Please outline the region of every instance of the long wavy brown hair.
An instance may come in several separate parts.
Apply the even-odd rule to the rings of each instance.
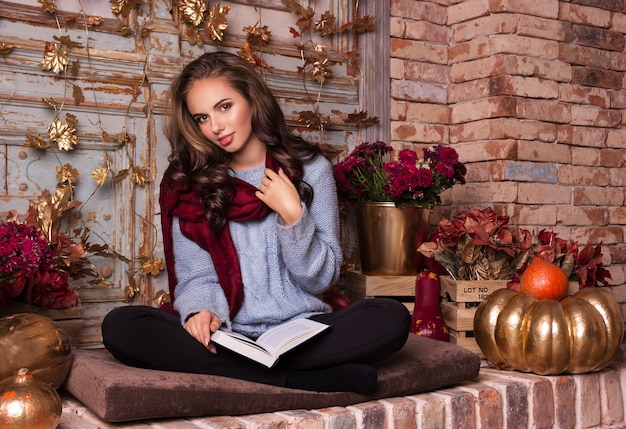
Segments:
[[[252,131],[267,147],[269,153],[290,178],[298,190],[302,201],[309,205],[313,197],[313,190],[302,178],[302,164],[322,151],[318,146],[310,143],[291,132],[287,126],[280,106],[263,79],[247,61],[236,55],[224,52],[216,52],[204,54],[187,65],[171,86],[170,101],[171,115],[165,131],[171,145],[172,152],[168,159],[170,163],[165,175],[178,182],[186,182],[197,188],[206,214],[212,227],[220,231],[227,222],[227,214],[235,189],[234,180],[229,173],[231,154],[213,144],[200,132],[198,125],[189,113],[186,101],[187,95],[193,83],[198,80],[212,78],[223,78],[250,103],[252,110]]]

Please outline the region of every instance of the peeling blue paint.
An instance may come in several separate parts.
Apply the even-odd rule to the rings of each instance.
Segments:
[[[557,169],[555,164],[549,163],[523,162],[508,161],[505,164],[504,176],[505,180],[525,181],[529,182],[548,183],[552,183],[554,184],[558,182]]]

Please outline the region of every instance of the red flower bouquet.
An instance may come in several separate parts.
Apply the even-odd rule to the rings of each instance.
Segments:
[[[30,304],[48,308],[67,308],[75,306],[79,297],[70,289],[68,281],[68,273],[58,268],[57,255],[53,246],[42,237],[40,231],[36,228],[28,225],[15,222],[0,222],[0,303],[16,298]]]
[[[363,143],[356,147],[350,155],[335,165],[334,172],[339,196],[342,200],[354,203],[373,202],[394,202],[398,207],[407,204],[417,205],[427,208],[440,202],[440,193],[458,183],[465,183],[466,168],[458,159],[458,153],[451,147],[438,145],[431,149],[424,149],[423,159],[418,159],[417,153],[411,150],[402,150],[398,153],[397,160],[391,160],[392,147],[380,141],[373,143]]]

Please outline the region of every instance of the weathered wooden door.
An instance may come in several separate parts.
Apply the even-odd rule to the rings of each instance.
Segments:
[[[80,340],[81,347],[97,347],[101,344],[100,326],[102,318],[113,307],[130,303],[154,305],[159,291],[167,289],[165,273],[154,276],[142,270],[144,263],[162,257],[157,185],[167,164],[169,145],[162,131],[167,117],[167,88],[184,64],[206,51],[223,50],[238,53],[246,41],[246,27],[270,30],[271,42],[255,53],[269,65],[262,73],[279,98],[289,123],[310,139],[337,151],[354,146],[362,129],[345,118],[363,109],[359,93],[359,62],[349,61],[359,46],[352,31],[323,38],[313,31],[294,39],[297,17],[287,5],[313,9],[315,22],[328,10],[335,18],[337,27],[358,17],[355,0],[329,0],[286,2],[279,0],[237,0],[220,2],[221,6],[230,8],[222,41],[210,39],[204,26],[195,34],[180,5],[202,5],[207,1],[176,1],[74,0],[2,0],[0,4],[0,150],[1,156],[0,215],[3,220],[10,210],[25,215],[30,201],[36,201],[46,189],[53,193],[58,183],[57,169],[69,164],[76,171],[75,199],[83,204],[65,217],[66,233],[79,226],[88,226],[93,243],[105,243],[131,262],[98,257],[90,259],[107,283],[73,282],[85,309],[85,323]],[[332,74],[322,84],[308,71],[300,73],[304,56],[323,46],[324,56],[333,61]],[[51,139],[49,130],[52,124],[76,129],[68,144]],[[365,105],[374,106],[371,117],[387,111],[385,98],[379,103],[371,96]],[[302,111],[318,112],[316,117],[328,121],[322,124],[303,121]],[[34,149],[32,142],[47,142],[48,149]],[[58,64],[64,57],[54,49],[66,49],[67,64]],[[204,36],[201,46],[193,34]],[[295,44],[306,43],[303,53]],[[381,55],[371,49],[366,56]],[[374,84],[388,86],[388,80]],[[210,1],[209,8],[218,2]]]

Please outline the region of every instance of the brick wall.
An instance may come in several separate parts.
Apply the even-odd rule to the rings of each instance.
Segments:
[[[449,215],[469,207],[494,207],[499,213],[511,216],[512,223],[533,231],[547,229],[557,232],[561,238],[574,240],[581,244],[602,242],[603,262],[610,270],[614,292],[626,316],[626,195],[626,127],[625,54],[626,8],[624,0],[391,0],[391,48],[392,144],[396,147],[441,144],[452,144],[468,167],[467,185],[455,187],[443,195],[444,205],[435,211],[435,216]]]

